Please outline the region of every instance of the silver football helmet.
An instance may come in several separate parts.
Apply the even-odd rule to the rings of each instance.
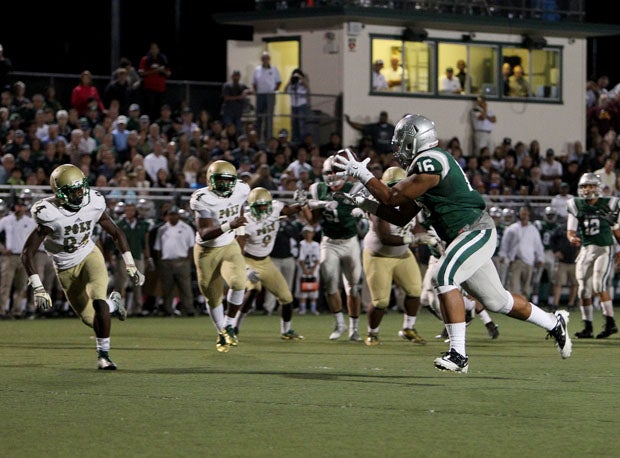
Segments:
[[[503,224],[508,225],[512,224],[515,220],[515,210],[512,208],[504,208],[502,211],[502,220]]]
[[[602,189],[601,179],[597,174],[593,173],[584,173],[579,180],[578,185],[578,193],[579,197],[587,199],[595,199],[601,195]]]
[[[551,206],[547,206],[544,210],[544,218],[546,222],[550,223],[554,223],[557,221],[558,213],[556,208]]]
[[[496,218],[501,218],[502,216],[502,211],[500,207],[494,206],[489,209],[489,213],[491,217]]]
[[[439,142],[435,125],[433,121],[419,114],[407,115],[399,121],[395,128],[394,134],[392,140],[392,147],[394,152],[394,156],[409,175],[411,172],[410,167],[415,156],[419,153],[437,146]]]
[[[323,180],[330,188],[339,186],[344,183],[345,179],[336,175],[338,171],[334,166],[334,162],[337,155],[332,155],[325,159],[322,170]]]

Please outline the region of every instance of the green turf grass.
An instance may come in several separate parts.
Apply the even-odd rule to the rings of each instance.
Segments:
[[[222,355],[215,350],[215,331],[209,318],[131,318],[125,322],[113,321],[111,357],[120,368],[114,372],[97,371],[95,346],[91,331],[75,318],[0,322],[0,457],[9,457],[319,457],[531,457],[618,456],[616,439],[620,416],[620,355],[618,334],[606,340],[573,340],[573,357],[563,361],[543,329],[493,314],[501,330],[499,340],[492,341],[478,318],[468,327],[469,374],[442,373],[433,368],[433,361],[448,345],[434,338],[441,330],[441,323],[424,310],[416,326],[428,345],[412,344],[397,337],[403,315],[392,312],[385,316],[380,335],[382,345],[373,348],[343,339],[328,341],[333,324],[332,316],[293,316],[293,328],[307,340],[286,342],[279,339],[279,316],[249,315],[243,323],[239,346]],[[569,333],[581,329],[579,313],[572,313]],[[361,316],[360,334],[366,335],[366,315]]]

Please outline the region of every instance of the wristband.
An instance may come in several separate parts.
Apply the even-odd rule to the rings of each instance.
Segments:
[[[225,233],[232,229],[231,228],[230,224],[227,222],[226,222],[220,226],[222,233]]]
[[[236,228],[235,232],[237,236],[245,236],[245,226],[243,225]]]
[[[28,281],[29,285],[34,289],[41,288],[43,287],[42,283],[38,274],[34,274],[30,276],[29,275]]]
[[[131,265],[135,265],[135,262],[132,255],[130,251],[128,251],[121,254],[123,260],[126,265],[127,266]]]

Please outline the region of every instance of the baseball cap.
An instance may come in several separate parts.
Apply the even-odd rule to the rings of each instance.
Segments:
[[[503,140],[503,144],[506,145],[510,145],[512,142],[511,138],[507,137],[506,136]]]
[[[279,137],[284,137],[289,135],[289,134],[288,130],[283,128],[279,132]]]
[[[136,103],[134,103],[129,106],[129,111],[138,111],[140,110],[140,106]]]
[[[453,68],[454,67],[447,67],[446,70],[446,72],[452,72],[454,71]]]
[[[376,60],[375,60],[374,64],[377,65],[384,65],[384,63],[382,59],[378,59]]]
[[[167,210],[167,214],[171,214],[174,213],[179,214],[179,208],[177,206],[173,205]]]
[[[116,118],[117,123],[127,124],[128,119],[127,118],[127,117],[123,115],[121,115]]]
[[[240,75],[241,75],[241,72],[238,70],[233,70],[232,74],[233,76]]]
[[[310,225],[306,225],[302,228],[302,232],[315,232],[315,230],[314,226]]]
[[[148,122],[150,121],[150,117],[148,115],[144,114],[139,117],[139,121],[144,121]]]
[[[25,137],[25,134],[23,130],[22,129],[18,129],[14,132],[14,136],[17,137]]]

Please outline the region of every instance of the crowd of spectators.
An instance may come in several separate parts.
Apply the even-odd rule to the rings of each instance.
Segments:
[[[241,130],[232,122],[225,124],[206,109],[196,113],[187,105],[173,106],[163,102],[156,117],[142,111],[140,92],[132,75],[137,72],[125,63],[114,72],[102,97],[92,83],[92,77],[87,70],[82,72],[69,100],[57,100],[52,86],[46,93],[31,93],[22,81],[11,81],[3,88],[0,103],[0,184],[35,186],[48,184],[50,172],[59,164],[71,163],[81,168],[93,186],[103,187],[166,188],[197,188],[205,185],[205,171],[212,160],[223,159],[232,162],[238,169],[239,177],[253,186],[262,186],[272,191],[293,191],[300,185],[307,189],[313,181],[320,180],[323,160],[343,146],[340,134],[334,131],[326,138],[314,138],[312,133],[305,133],[300,141],[293,142],[287,129],[281,129],[276,136],[261,141],[254,123],[245,123]],[[588,107],[587,144],[567,139],[567,150],[560,152],[544,146],[544,139],[504,139],[492,150],[486,149],[474,158],[456,137],[444,140],[440,145],[450,151],[461,165],[472,185],[483,194],[497,200],[503,196],[553,196],[560,193],[561,183],[568,183],[570,194],[576,194],[578,178],[586,171],[600,173],[609,194],[620,194],[616,173],[620,143],[618,136],[618,87],[607,91],[608,79],[603,77],[589,83],[586,91]],[[361,158],[370,157],[371,167],[380,176],[382,170],[396,164],[389,149],[389,133],[393,126],[386,111],[381,111],[378,123],[362,125],[346,120],[360,131],[359,141],[354,146]],[[125,86],[128,92],[118,89]]]
[[[188,196],[192,190],[205,185],[207,167],[214,160],[223,159],[233,163],[238,171],[238,176],[252,187],[261,186],[271,191],[294,191],[300,187],[308,190],[312,183],[322,179],[323,160],[344,147],[340,132],[331,132],[328,138],[315,138],[307,132],[295,143],[287,129],[280,129],[276,135],[261,141],[255,123],[245,122],[240,130],[234,122],[225,123],[206,109],[196,113],[188,106],[160,104],[157,117],[144,113],[140,93],[130,64],[126,64],[114,73],[102,97],[92,84],[90,73],[86,70],[81,73],[70,100],[58,100],[52,86],[43,93],[33,92],[21,81],[9,82],[2,90],[0,102],[0,185],[25,186],[48,186],[51,171],[60,164],[71,163],[81,168],[92,186],[100,188],[118,188],[107,192],[111,211],[120,219],[124,211],[118,202],[137,203],[154,190],[169,196]],[[561,196],[577,195],[577,183],[583,173],[588,171],[600,174],[606,194],[620,195],[617,166],[620,147],[618,135],[618,87],[607,91],[608,80],[603,78],[587,86],[588,118],[586,145],[576,140],[565,151],[559,152],[544,146],[544,139],[513,140],[506,137],[493,150],[483,149],[479,156],[472,156],[457,137],[443,139],[439,146],[449,151],[458,162],[474,187],[489,199],[490,205],[501,205],[504,200],[512,206],[523,205],[523,196],[549,196],[548,200],[565,202]],[[345,116],[347,122],[361,134],[353,147],[361,158],[370,158],[369,168],[378,178],[390,166],[397,165],[388,146],[394,127],[387,111],[381,110],[377,123],[359,124]],[[151,216],[160,221],[171,202],[183,207],[187,200],[173,199],[155,207]],[[123,84],[131,88],[127,98],[113,96]],[[181,207],[182,216],[191,224],[191,215]],[[566,208],[557,208],[561,217]]]

